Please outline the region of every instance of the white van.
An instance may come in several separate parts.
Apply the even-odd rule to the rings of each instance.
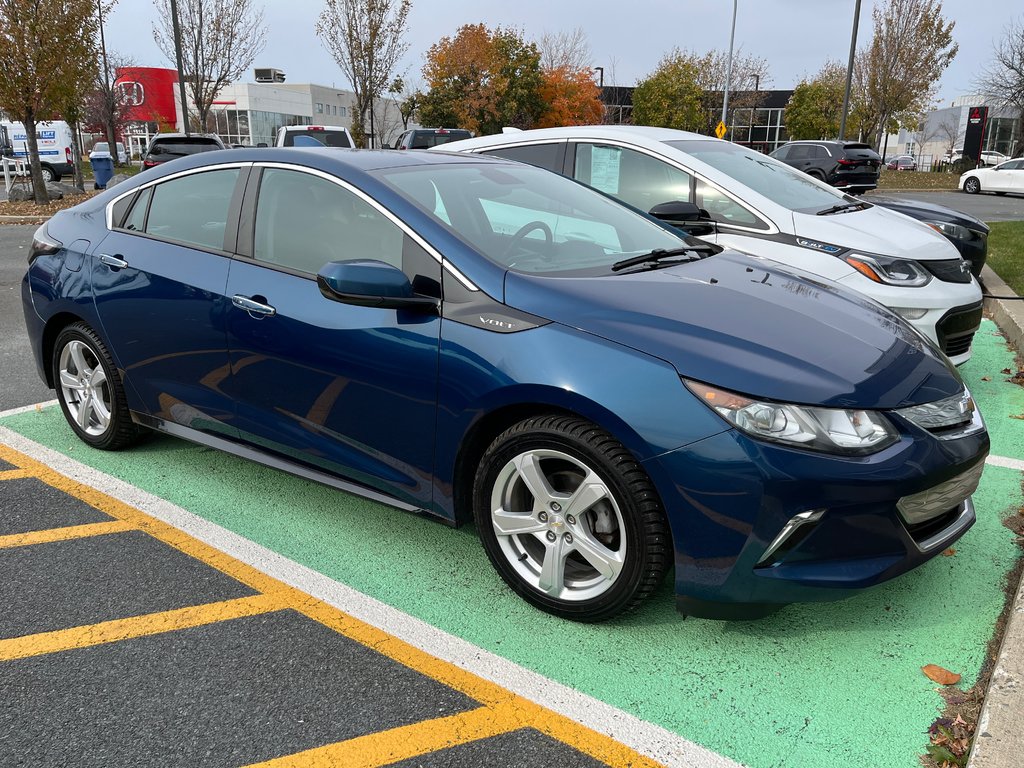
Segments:
[[[982,318],[982,295],[968,265],[949,241],[923,223],[843,193],[772,158],[738,145],[699,134],[660,128],[610,125],[542,129],[480,137],[444,145],[434,150],[482,153],[513,159],[563,173],[672,224],[703,224],[701,236],[718,244],[791,265],[855,289],[891,309],[933,341],[957,366],[969,360],[971,342]],[[674,200],[686,204],[692,211],[678,217],[687,220],[706,215],[704,221],[678,222],[671,219]]]
[[[72,132],[69,125],[61,120],[36,123],[37,142],[40,163],[44,181],[60,181],[63,176],[73,174]],[[22,123],[3,121],[3,126],[7,128],[10,139],[13,145],[14,157],[28,158],[28,148],[26,131]]]

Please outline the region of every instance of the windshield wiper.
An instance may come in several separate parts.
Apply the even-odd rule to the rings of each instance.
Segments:
[[[860,209],[869,207],[868,203],[860,201],[835,205],[817,212],[816,215],[820,216],[829,215],[855,209]]]
[[[611,270],[616,272],[634,266],[647,264],[656,265],[662,260],[680,256],[690,253],[716,253],[718,249],[708,244],[696,244],[683,247],[670,249],[655,249],[649,252],[632,257],[616,262],[611,266]],[[698,260],[700,256],[694,256],[686,261]]]

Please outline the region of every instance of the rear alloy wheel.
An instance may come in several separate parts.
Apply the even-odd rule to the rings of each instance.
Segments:
[[[77,323],[62,330],[55,343],[53,355],[53,370],[59,403],[68,422],[79,438],[93,447],[106,450],[117,450],[137,442],[143,431],[132,422],[122,384],[108,352],[99,337],[84,323]]]
[[[50,168],[46,166],[41,166],[41,172],[42,178],[45,183],[50,183],[55,181],[55,175],[54,171]]]
[[[975,177],[970,177],[963,183],[963,189],[966,193],[973,194],[978,194],[981,190],[980,181]]]
[[[524,420],[498,436],[482,457],[474,488],[474,513],[480,538],[495,568],[510,587],[530,603],[554,615],[579,621],[601,621],[634,608],[658,586],[667,567],[668,530],[655,489],[644,471],[628,451],[609,434],[587,421],[568,416],[543,416]]]

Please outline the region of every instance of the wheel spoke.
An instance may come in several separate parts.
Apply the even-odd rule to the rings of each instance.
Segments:
[[[532,513],[512,512],[500,508],[492,511],[491,516],[493,527],[497,535],[502,536],[521,535],[539,532],[546,529],[546,525],[535,518]]]
[[[83,354],[84,345],[79,342],[73,342],[69,346],[71,357],[79,376],[85,376],[91,372]]]
[[[574,536],[573,545],[574,549],[596,570],[606,579],[610,581],[615,579],[621,571],[623,565],[621,555],[609,549],[586,533],[580,531]]]
[[[545,551],[544,559],[538,581],[539,588],[550,595],[558,597],[565,587],[565,564],[566,558],[569,553],[568,549],[565,545],[563,537],[559,535],[554,542],[548,542]]]
[[[66,371],[62,370],[60,373],[60,378],[61,386],[67,389],[78,391],[84,388],[83,386],[76,376]]]
[[[563,505],[565,514],[579,518],[596,503],[608,497],[608,490],[596,473],[590,472],[581,484]]]
[[[105,372],[101,365],[97,365],[89,377],[89,385],[93,388],[95,393],[98,394],[104,384],[106,383],[107,379]]]
[[[537,509],[546,507],[554,494],[541,467],[539,458],[530,452],[517,457],[515,461],[516,468],[520,477],[534,498],[534,505]]]
[[[101,430],[105,430],[109,424],[111,416],[110,411],[105,403],[95,394],[90,398],[89,402],[93,415],[96,417],[97,425]]]
[[[77,425],[84,430],[87,430],[89,425],[91,412],[92,412],[91,400],[87,398],[83,398],[77,405],[77,411],[75,414]]]

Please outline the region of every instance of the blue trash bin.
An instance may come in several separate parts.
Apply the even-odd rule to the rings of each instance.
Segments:
[[[92,153],[89,159],[94,175],[94,189],[105,189],[107,185],[113,176],[113,160],[110,154],[106,153]]]

